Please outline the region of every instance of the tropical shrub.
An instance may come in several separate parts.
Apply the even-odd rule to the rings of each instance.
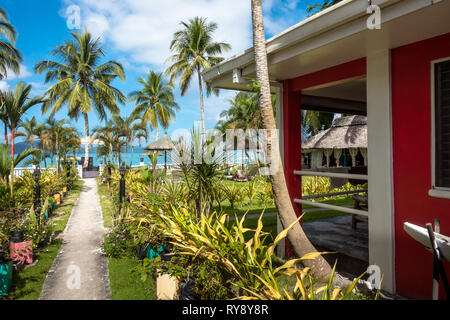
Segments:
[[[308,177],[307,179],[303,179],[302,184],[302,194],[305,195],[312,195],[329,193],[330,191],[330,182],[329,178],[323,177]]]
[[[49,205],[49,198],[47,198],[44,203],[40,210],[35,210],[33,205],[26,215],[22,228],[24,232],[24,238],[32,242],[33,247],[39,247],[46,244],[51,238],[52,231],[52,227],[48,220],[48,214],[47,216]]]
[[[232,209],[236,208],[235,207],[235,204],[237,204],[241,203],[243,199],[242,188],[235,183],[227,185],[228,184],[223,184],[222,190],[223,190],[225,197],[230,203]]]
[[[175,183],[169,180],[168,180],[163,184],[161,195],[169,202],[174,204],[179,203],[183,203],[187,197],[187,195],[188,191],[185,183]]]
[[[268,182],[261,182],[261,189],[259,193],[258,192],[257,197],[262,204],[267,205],[273,203],[274,199],[272,185]]]
[[[134,248],[133,237],[131,233],[129,228],[129,224],[124,223],[120,223],[107,232],[105,236],[104,235],[104,240],[101,244],[104,252],[108,257],[123,257],[130,256],[134,252]]]
[[[258,194],[259,190],[258,185],[259,180],[254,179],[248,183],[245,189],[245,192],[251,206],[253,203]]]

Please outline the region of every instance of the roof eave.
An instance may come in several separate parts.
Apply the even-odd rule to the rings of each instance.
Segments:
[[[269,55],[312,37],[324,33],[328,30],[357,19],[367,14],[367,0],[343,0],[337,4],[302,21],[274,36],[266,41],[267,54]],[[232,73],[234,69],[239,69],[248,66],[254,62],[254,55],[252,47],[239,54],[236,55],[203,72],[202,76],[206,82],[214,81],[218,77],[224,74]],[[401,1],[402,0],[374,0],[372,3],[382,7]]]

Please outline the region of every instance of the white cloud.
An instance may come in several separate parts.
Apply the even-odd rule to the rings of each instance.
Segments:
[[[5,81],[0,81],[0,90],[3,91],[8,90],[10,88],[9,84]]]
[[[249,0],[166,0],[162,1],[154,0],[63,0],[67,6],[74,4],[80,6],[82,28],[86,27],[93,34],[102,38],[116,53],[117,58],[124,66],[128,70],[144,72],[150,67],[162,71],[168,66],[164,64],[170,53],[169,47],[173,37],[173,33],[181,28],[180,23],[196,16],[201,16],[218,23],[218,29],[215,34],[215,41],[227,42],[232,45],[232,50],[223,56],[228,57],[246,50],[252,46],[251,10]],[[297,4],[298,0],[287,2],[280,0],[265,0],[263,4],[265,25],[268,34],[275,34],[297,22],[298,15],[292,15],[292,11]],[[236,92],[222,90],[220,97],[205,98],[205,105],[206,119],[210,121],[218,121],[220,112],[229,106],[228,101]],[[198,84],[193,81],[185,96],[198,95]],[[193,108],[185,111],[200,114],[199,110]],[[198,105],[196,101],[192,106]]]
[[[34,73],[30,72],[26,66],[21,64],[20,67],[20,71],[19,75],[16,75],[12,70],[8,69],[7,70],[7,80],[12,80],[26,78],[32,76],[33,74]]]
[[[206,99],[205,104],[205,116],[206,120],[213,121],[217,121],[221,120],[220,113],[226,109],[230,106],[229,100],[233,98],[237,91],[227,90],[221,90],[219,97],[212,95]]]
[[[233,48],[227,56],[240,52],[251,46],[251,24],[250,1],[234,0],[225,1],[221,0],[193,0],[189,1],[181,0],[150,1],[134,0],[79,0],[75,2],[66,0],[66,5],[77,4],[81,9],[81,20],[83,27],[87,27],[94,35],[101,36],[116,49],[128,53],[133,60],[138,63],[147,63],[157,66],[161,66],[170,54],[169,48],[174,32],[180,29],[180,22],[196,16],[207,17],[209,21],[215,21],[219,27],[215,35],[215,40],[229,42]]]

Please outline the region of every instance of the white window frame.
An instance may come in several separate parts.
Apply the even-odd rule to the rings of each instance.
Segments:
[[[450,188],[440,187],[436,186],[436,153],[435,120],[435,65],[439,63],[449,61],[450,57],[439,59],[431,61],[431,188],[429,191],[429,196],[439,198],[450,199]]]

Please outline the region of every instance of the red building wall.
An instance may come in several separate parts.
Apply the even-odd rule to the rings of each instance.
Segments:
[[[435,198],[428,196],[428,192],[431,186],[431,70],[430,62],[441,58],[450,57],[450,32],[448,34],[398,48],[392,50],[391,72],[392,76],[392,117],[393,139],[394,195],[395,249],[395,262],[396,284],[398,294],[407,298],[420,299],[431,299],[432,269],[432,254],[403,231],[403,222],[409,222],[423,226],[437,218],[441,221],[441,233],[450,235],[450,200]],[[447,276],[450,276],[450,264],[446,263]],[[445,298],[445,294],[441,286],[440,296]]]

